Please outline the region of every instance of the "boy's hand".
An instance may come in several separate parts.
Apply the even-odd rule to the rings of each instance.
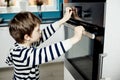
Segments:
[[[63,17],[63,18],[58,21],[57,22],[58,25],[60,26],[61,25],[70,19],[72,14],[72,9],[70,7],[66,7],[66,11]]]
[[[83,26],[78,26],[74,28],[74,35],[71,39],[72,44],[74,44],[81,40],[82,36],[82,35],[85,30]]]
[[[63,18],[61,19],[65,22],[71,18],[72,12],[72,8],[68,7],[66,7],[66,13],[65,11]]]
[[[73,7],[72,6],[73,13],[72,18],[73,18],[77,20],[83,20],[79,17],[77,8]]]
[[[76,39],[77,37],[79,41],[80,40],[84,31],[85,30],[83,26],[78,26],[74,28],[74,36]]]

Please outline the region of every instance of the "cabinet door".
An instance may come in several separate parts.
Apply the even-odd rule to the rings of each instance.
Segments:
[[[10,48],[13,43],[15,42],[11,36],[10,36],[8,27],[0,27],[0,68],[7,67],[9,66],[5,63],[5,60],[8,54]]]

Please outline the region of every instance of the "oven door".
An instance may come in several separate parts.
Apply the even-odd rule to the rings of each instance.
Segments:
[[[66,67],[70,72],[75,79],[76,80],[98,80],[99,78],[99,67],[101,63],[99,63],[99,55],[103,53],[104,37],[104,29],[103,25],[104,21],[104,7],[105,3],[104,2],[90,3],[85,3],[81,2],[83,3],[69,3],[63,4],[63,13],[64,15],[64,11],[67,6],[72,7],[74,6],[75,7],[78,9],[78,13],[79,17],[83,19],[84,21],[77,20],[73,19],[70,19],[65,26],[65,37],[66,39],[72,36],[73,36],[73,30],[70,28],[68,27],[71,25],[75,26],[81,25],[85,27],[86,31],[90,32],[90,33],[95,35],[95,39],[90,39],[89,37],[83,36],[81,41],[74,46],[69,50],[65,56],[65,65]],[[69,24],[71,24],[70,25],[66,25]]]

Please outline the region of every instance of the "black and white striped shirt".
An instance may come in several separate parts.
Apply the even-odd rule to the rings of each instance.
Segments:
[[[32,46],[28,48],[29,47],[24,47],[20,44],[16,43],[14,45],[10,50],[9,56],[7,57],[6,62],[7,64],[12,65],[13,63],[14,69],[14,75],[13,80],[38,80],[39,78],[39,64],[42,64],[48,62],[57,58],[70,49],[72,46],[69,39],[66,40],[62,41],[61,41],[57,43],[52,44],[48,46],[41,48],[39,48]],[[59,27],[59,24],[58,26],[56,21],[55,23],[51,24],[44,29],[42,31],[42,38],[41,42],[43,42],[49,38]]]

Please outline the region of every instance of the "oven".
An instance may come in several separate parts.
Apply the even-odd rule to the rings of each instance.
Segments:
[[[103,54],[104,38],[104,31],[105,29],[104,24],[105,2],[78,2],[74,3],[67,3],[63,4],[63,15],[65,10],[65,9],[67,6],[72,7],[74,6],[77,10],[77,12],[78,16],[82,19],[78,19],[72,18],[65,23],[65,37],[66,39],[72,36],[73,35],[73,31],[72,28],[76,26],[80,25],[84,26],[85,29],[88,34],[85,35],[87,36],[83,36],[81,41],[74,46],[69,50],[65,56],[65,65],[66,67],[75,79],[76,80],[99,80],[101,76],[102,57],[100,56]]]

